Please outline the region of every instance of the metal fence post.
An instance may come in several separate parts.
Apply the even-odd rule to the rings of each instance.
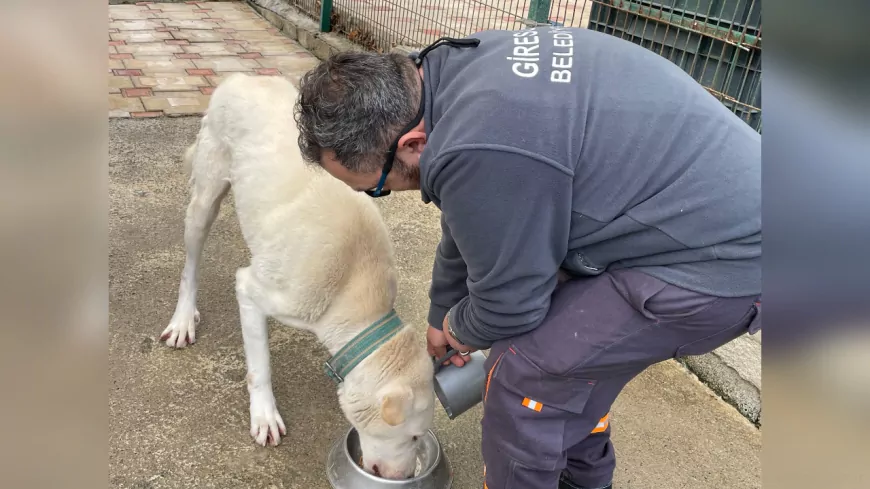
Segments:
[[[539,24],[549,23],[549,13],[551,5],[551,0],[531,0],[529,5],[528,18]]]
[[[320,21],[320,32],[330,32],[331,28],[331,18],[333,6],[333,0],[322,0],[321,4]]]

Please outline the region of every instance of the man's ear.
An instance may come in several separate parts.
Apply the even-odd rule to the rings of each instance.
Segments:
[[[413,130],[400,137],[398,148],[401,149],[406,147],[411,151],[415,153],[422,153],[427,141],[427,137],[425,131],[419,130]]]
[[[390,388],[384,391],[381,396],[381,417],[389,426],[396,426],[404,422],[413,403],[413,391],[407,386],[396,388]]]

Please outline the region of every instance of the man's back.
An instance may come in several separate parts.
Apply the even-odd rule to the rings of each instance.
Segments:
[[[746,333],[760,330],[760,137],[678,67],[633,43],[592,31],[548,27],[518,32],[490,31],[473,36],[479,41],[442,39],[422,50],[413,62],[400,56],[365,53],[337,54],[304,77],[300,106],[310,157],[352,188],[420,189],[424,202],[433,202],[441,211],[442,234],[433,264],[427,337],[429,355],[438,358],[450,347],[461,353],[489,348],[481,449],[487,486],[533,489],[612,488],[616,452],[610,440],[611,407],[626,384],[649,366],[675,357],[705,354]],[[560,268],[576,275],[567,280]],[[461,355],[450,360],[461,367]]]
[[[737,297],[761,292],[760,135],[740,120],[676,65],[652,52],[616,37],[582,29],[544,27],[516,32],[490,31],[473,35],[482,41],[476,49],[438,48],[427,56],[423,66],[428,101],[426,125],[429,139],[421,161],[421,183],[424,199],[442,205],[436,182],[450,172],[454,155],[463,151],[524,158],[535,172],[556,170],[571,179],[569,209],[550,209],[557,203],[542,202],[538,218],[568,220],[566,267],[578,274],[594,275],[606,268],[637,267],[663,281],[709,295]],[[526,247],[562,246],[547,241],[564,238],[552,236],[521,237]],[[516,178],[517,172],[491,171],[488,179]],[[530,195],[551,191],[546,182],[538,189],[530,188]],[[536,205],[520,194],[516,206]],[[486,236],[471,245],[487,247]],[[519,226],[512,232],[519,236],[525,231]]]

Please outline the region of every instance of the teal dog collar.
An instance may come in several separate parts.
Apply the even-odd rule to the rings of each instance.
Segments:
[[[327,375],[338,383],[343,382],[347,374],[374,351],[392,338],[402,329],[403,325],[395,310],[391,310],[390,312],[357,335],[332,357],[325,364],[324,368]]]

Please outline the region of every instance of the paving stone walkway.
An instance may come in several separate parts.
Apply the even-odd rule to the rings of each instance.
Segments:
[[[285,76],[296,84],[301,75],[315,66],[320,61],[295,42],[284,36],[243,2],[208,2],[162,3],[142,2],[137,4],[109,5],[108,44],[109,67],[108,71],[109,117],[153,117],[203,114],[213,91],[226,76],[235,71],[265,76]]]

